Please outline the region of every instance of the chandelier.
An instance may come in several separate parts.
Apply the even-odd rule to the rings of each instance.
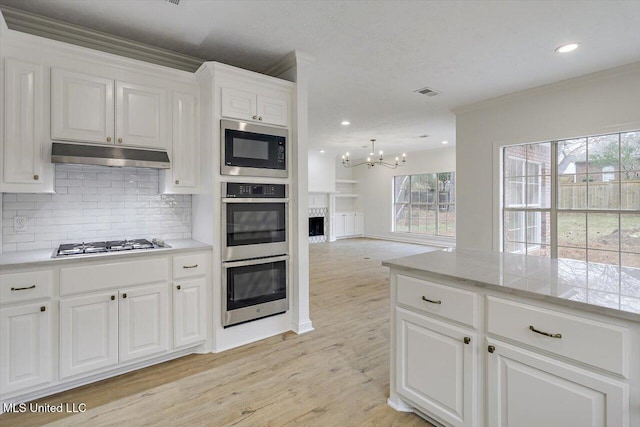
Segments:
[[[342,156],[342,165],[346,168],[350,168],[365,165],[369,168],[371,168],[377,165],[386,167],[391,169],[395,169],[402,166],[406,163],[406,153],[403,153],[401,163],[399,157],[395,157],[395,162],[388,162],[384,161],[383,155],[383,151],[381,149],[378,153],[378,159],[374,158],[375,154],[375,145],[376,139],[371,139],[371,151],[365,161],[355,164],[351,164],[349,156],[350,156],[348,152]]]

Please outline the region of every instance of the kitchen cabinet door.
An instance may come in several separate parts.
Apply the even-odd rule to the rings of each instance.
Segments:
[[[356,220],[355,222],[356,217],[355,213],[347,213],[344,218],[345,224],[344,235],[347,236],[352,236],[356,234],[355,231],[355,226]]]
[[[47,383],[52,380],[52,365],[53,361],[52,346],[52,316],[49,302],[22,305],[0,309],[0,369],[0,394],[4,395],[30,387]]]
[[[176,348],[199,343],[205,341],[207,337],[206,330],[206,278],[197,278],[199,279],[184,280],[175,282],[173,286],[173,308],[174,330],[174,346]]]
[[[92,294],[78,297],[64,298],[60,299],[60,377],[64,378],[106,367],[115,366],[118,362],[118,310],[117,291],[107,293]]]
[[[116,85],[116,145],[120,145],[154,149],[168,149],[168,137],[169,133],[168,120],[168,110],[167,91],[163,89],[118,81]]]
[[[498,341],[489,340],[487,344],[493,346],[493,353],[488,354],[487,391],[487,405],[488,425],[497,427],[516,426],[539,426],[554,427],[577,426],[629,426],[628,411],[629,394],[627,384],[598,375],[543,356],[532,353]]]
[[[114,80],[54,68],[51,72],[51,138],[55,140],[92,142],[96,143],[113,144],[114,140]]]
[[[288,104],[289,104],[287,96],[283,94],[282,96],[271,96],[257,95],[257,110],[258,120],[265,123],[282,126],[288,126]]]
[[[396,309],[396,369],[397,393],[422,411],[436,416],[446,424],[454,426],[472,426],[478,424],[476,412],[477,390],[477,353],[475,349],[477,339],[476,335],[463,329],[400,309]]]
[[[161,171],[161,192],[173,194],[181,193],[188,194],[197,193],[200,171],[199,140],[198,117],[198,107],[197,98],[194,94],[174,92],[172,96],[172,130],[171,169]]]
[[[168,294],[168,287],[166,283],[149,286],[139,287],[119,291],[119,359],[121,363],[129,360],[162,353],[168,351],[168,321],[169,317]]]
[[[357,235],[364,235],[364,214],[359,212],[355,213],[355,217],[354,222],[355,220],[354,229],[354,234]]]
[[[223,117],[234,118],[244,120],[255,121],[258,119],[257,112],[257,98],[255,93],[232,88],[223,87],[221,90],[221,113]]]
[[[53,192],[53,168],[47,155],[48,133],[44,126],[44,66],[7,58],[5,62],[4,100],[5,122],[5,134],[3,152],[2,192]]]

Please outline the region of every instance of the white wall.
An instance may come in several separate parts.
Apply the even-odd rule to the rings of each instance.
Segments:
[[[499,147],[503,145],[551,140],[636,129],[640,129],[640,62],[560,82],[482,102],[477,104],[456,109],[457,229],[457,247],[499,250]]]
[[[365,233],[367,237],[372,237],[395,240],[413,241],[426,240],[414,235],[409,237],[406,233],[394,233],[390,230],[392,226],[393,176],[404,175],[456,171],[456,157],[455,146],[446,148],[407,153],[407,162],[405,166],[395,169],[390,169],[378,166],[368,169],[364,166],[353,169],[353,178],[359,181],[355,188],[360,197],[355,201],[356,209],[365,211]]]
[[[334,156],[327,153],[321,153],[317,151],[309,151],[308,156],[308,182],[309,192],[329,193],[335,191],[335,185],[336,165]]]

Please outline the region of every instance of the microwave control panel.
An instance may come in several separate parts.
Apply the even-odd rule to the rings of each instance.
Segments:
[[[223,197],[232,198],[287,198],[287,184],[263,184],[241,183],[235,183],[229,182],[223,184],[227,189],[223,188]]]

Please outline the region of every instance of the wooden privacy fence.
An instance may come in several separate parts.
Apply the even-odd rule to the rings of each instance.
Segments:
[[[560,183],[558,191],[558,206],[561,208],[577,208],[579,209],[587,207],[608,209],[606,208],[620,208],[625,209],[640,210],[640,180],[629,180],[625,181],[621,181],[618,187],[618,181],[598,182]],[[590,201],[587,206],[587,199]]]

